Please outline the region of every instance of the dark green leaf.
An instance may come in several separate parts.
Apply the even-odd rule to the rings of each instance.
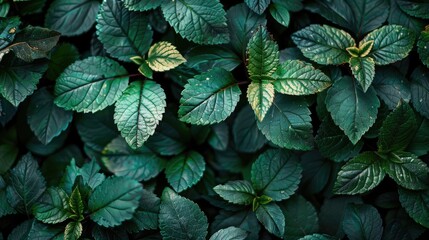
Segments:
[[[271,82],[265,81],[258,82],[254,81],[247,87],[247,98],[259,122],[262,121],[273,103],[275,94],[274,90],[274,86]]]
[[[212,189],[224,199],[231,203],[238,204],[247,205],[251,204],[256,195],[251,183],[245,180],[237,180],[233,181],[230,181],[223,185],[218,185]]]
[[[160,6],[164,2],[161,0],[122,0],[126,8],[133,11],[145,11],[149,10],[154,9]]]
[[[313,235],[308,235],[301,238],[298,240],[337,240],[337,238],[324,234],[311,234]]]
[[[414,70],[411,76],[411,101],[416,111],[425,117],[429,119],[429,70],[423,67],[419,67]]]
[[[242,229],[236,227],[230,226],[232,227],[225,228],[218,231],[211,236],[209,240],[243,240],[247,238],[248,234],[247,232]]]
[[[103,57],[90,57],[80,61],[77,61],[65,69],[65,70],[56,81],[55,90],[56,97],[55,102],[57,105],[66,109],[82,112],[95,112],[103,109],[112,104],[117,100],[128,85],[128,77],[126,69],[113,60]]]
[[[429,19],[428,13],[429,11],[429,1],[425,0],[398,0],[397,2],[399,6],[403,11],[412,16],[420,18]]]
[[[417,129],[415,134],[413,138],[409,144],[406,150],[407,152],[411,152],[416,155],[419,156],[425,155],[429,150],[429,120],[425,118],[421,117],[417,117]]]
[[[211,147],[217,150],[222,151],[227,149],[229,141],[229,130],[228,126],[225,121],[221,123],[212,126],[210,135],[209,135],[207,140]]]
[[[247,68],[251,79],[259,81],[264,80],[267,76],[271,76],[276,70],[279,62],[279,52],[277,43],[274,41],[265,27],[259,27],[253,35],[249,41],[247,46],[248,62]]]
[[[7,200],[6,189],[6,184],[2,177],[0,175],[0,218],[7,215],[11,214],[16,213],[14,209],[9,203]]]
[[[271,15],[277,22],[286,27],[288,27],[290,20],[290,14],[287,8],[282,4],[272,3],[269,8]]]
[[[78,187],[75,187],[73,190],[68,203],[71,211],[74,214],[70,217],[78,221],[82,221],[84,218],[83,213],[84,209],[84,205],[81,194]]]
[[[44,7],[47,0],[29,0],[31,1],[25,0],[15,0],[13,1],[14,7],[16,7],[17,8],[20,14],[25,15],[40,13],[42,12]]]
[[[106,228],[96,225],[95,225],[92,231],[92,237],[96,240],[129,240],[129,237],[126,231],[121,228]]]
[[[83,228],[82,224],[79,222],[71,222],[66,225],[64,235],[64,240],[78,240],[82,234]]]
[[[283,237],[285,229],[285,217],[283,213],[278,205],[274,203],[270,203],[265,205],[260,205],[256,211],[256,215],[258,219],[267,230],[271,233],[279,237]]]
[[[63,189],[69,194],[73,193],[72,192],[72,189],[76,179],[81,174],[81,170],[76,164],[76,163],[75,159],[71,159],[70,164],[66,167],[65,172],[62,178],[60,186]]]
[[[412,218],[418,223],[427,228],[429,227],[429,190],[417,191],[412,191],[401,188],[398,188],[399,195],[399,199],[402,205],[410,216]]]
[[[80,170],[80,174],[83,178],[84,183],[86,184],[93,189],[94,189],[99,185],[105,180],[105,175],[102,173],[97,173],[99,172],[101,168],[100,167],[95,160],[93,160],[89,162],[84,164]]]
[[[67,36],[73,36],[81,34],[89,30],[95,22],[96,18],[97,11],[99,10],[100,3],[96,0],[54,0],[50,6],[47,12],[45,20],[45,25],[49,28],[61,32],[62,35]]]
[[[0,134],[2,137],[0,140],[0,174],[4,174],[5,173],[11,168],[15,161],[18,155],[19,151],[19,149],[17,145],[17,135],[16,130],[17,129],[13,128],[9,130],[0,130]]]
[[[79,53],[77,49],[74,45],[67,43],[63,43],[53,50],[50,59],[47,72],[46,74],[47,78],[53,81],[57,79],[64,70],[67,67],[74,62],[79,59]]]
[[[270,3],[272,1],[268,0],[244,0],[244,1],[250,9],[254,11],[255,13],[259,14],[259,15],[263,13]]]
[[[382,236],[383,229],[381,217],[376,208],[375,208],[370,205],[360,205],[350,204],[346,209],[344,216],[343,225],[344,232],[345,232],[350,240],[356,240],[367,239],[380,240]]]
[[[260,131],[257,126],[257,121],[253,112],[251,108],[245,105],[239,112],[233,124],[232,129],[233,137],[236,149],[241,152],[254,152],[258,150],[263,147],[263,146],[267,141],[264,135]]]
[[[123,221],[131,219],[138,206],[140,198],[143,193],[143,188],[139,182],[123,177],[110,177],[97,187],[91,195],[88,204],[88,208],[91,213],[90,215],[91,219],[101,226],[110,227],[120,225]]]
[[[283,95],[277,95],[274,102],[263,121],[257,123],[258,127],[268,140],[279,146],[290,149],[304,150],[308,150],[312,149],[313,145],[312,125],[311,124],[310,112],[304,99],[300,98]]]
[[[212,232],[223,229],[228,227],[233,226],[243,229],[249,233],[248,239],[258,239],[260,230],[260,226],[254,212],[250,210],[245,210],[236,212],[232,212],[221,210],[219,215],[216,216],[212,224],[211,223],[211,228]]]
[[[203,212],[202,212],[197,204],[186,198],[182,197],[169,188],[165,188],[162,194],[159,217],[159,226],[163,239],[168,240],[174,240],[172,239],[182,240],[191,239],[202,240],[206,238],[208,225],[207,218]]]
[[[390,9],[389,13],[388,22],[390,24],[396,24],[401,25],[410,29],[414,31],[416,34],[420,32],[425,26],[425,22],[422,20],[411,16],[407,14],[399,7],[398,2],[399,1],[390,1]]]
[[[189,51],[186,55],[187,60],[186,65],[193,68],[198,70],[204,72],[216,67],[222,68],[228,71],[231,71],[241,64],[241,59],[231,50],[225,47],[219,46],[196,46]]]
[[[302,189],[304,193],[311,194],[318,193],[322,191],[327,185],[334,167],[332,163],[329,160],[322,157],[318,151],[312,151],[306,153],[301,156],[301,163],[303,170],[302,176],[302,180],[300,185],[300,189]]]
[[[3,126],[5,126],[14,116],[16,112],[17,108],[11,104],[11,103],[1,96],[1,90],[0,93],[0,124]]]
[[[189,188],[194,185],[200,180],[204,173],[205,169],[205,164],[204,157],[199,153],[194,151],[190,151],[190,152],[183,154],[177,156],[170,160],[167,164],[165,172],[167,179],[170,184],[176,192],[180,192],[184,190]]]
[[[349,61],[349,64],[351,69],[354,76],[361,86],[364,92],[366,92],[370,86],[374,78],[375,72],[375,64],[374,60],[370,57],[351,57]]]
[[[417,44],[417,50],[419,54],[420,59],[424,65],[425,64],[428,68],[429,66],[429,27],[426,27],[426,29],[420,33]]]
[[[230,40],[225,16],[226,14],[221,3],[216,0],[177,0],[173,1],[167,1],[163,3],[162,10],[165,18],[175,30],[178,33],[183,37],[198,44],[219,44],[228,43]],[[195,24],[196,21],[200,24]]]
[[[68,210],[68,197],[66,192],[60,188],[56,187],[52,187],[47,189],[47,190],[38,202],[34,205],[33,209],[33,213],[36,219],[45,223],[53,224],[62,222],[66,220],[71,215]]]
[[[154,194],[144,189],[142,197],[139,203],[139,206],[134,214],[132,219],[124,222],[121,226],[122,226],[129,232],[137,232],[150,229],[158,229],[158,219],[160,203],[160,199]]]
[[[4,48],[12,43],[17,33],[18,28],[21,23],[19,17],[15,16],[16,17],[5,18],[7,19],[2,19],[0,23],[0,50]],[[6,16],[2,16],[0,17],[4,17]]]
[[[105,0],[102,4],[97,19],[97,24],[96,26],[98,38],[101,42],[108,53],[112,56],[122,61],[131,62],[130,58],[136,56],[144,56],[149,49],[152,39],[153,33],[148,23],[147,17],[145,15],[135,12],[130,12],[121,1],[111,0]]]

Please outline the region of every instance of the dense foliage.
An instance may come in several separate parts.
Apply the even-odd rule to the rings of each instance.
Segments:
[[[302,239],[306,240],[353,239],[425,239],[429,226],[429,0],[421,0],[99,0],[0,0],[0,239],[122,239]]]

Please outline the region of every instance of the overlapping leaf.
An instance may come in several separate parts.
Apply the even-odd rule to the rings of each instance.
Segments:
[[[185,62],[186,60],[175,47],[171,43],[167,42],[158,42],[150,47],[148,55],[147,64],[152,70],[160,72],[167,71],[176,67]]]
[[[197,152],[191,150],[191,152],[179,155],[169,161],[166,167],[165,173],[168,181],[173,188],[176,192],[180,192],[184,190],[189,188],[194,185],[200,180],[204,173],[205,169],[205,164],[204,157]]]

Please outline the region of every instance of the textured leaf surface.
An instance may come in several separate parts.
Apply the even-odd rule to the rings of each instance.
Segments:
[[[81,34],[89,30],[95,22],[97,12],[101,3],[95,0],[54,0],[48,10],[45,20],[45,26],[51,29],[61,32],[62,35],[67,36],[73,36]]]
[[[163,1],[157,0],[123,0],[123,2],[126,8],[133,11],[145,11],[157,8],[158,7],[163,3]]]
[[[305,236],[306,234],[310,234],[318,231],[319,225],[317,213],[315,207],[303,197],[298,195],[295,195],[286,202],[279,204],[285,217],[285,232],[284,239],[298,239]]]
[[[397,2],[399,6],[403,11],[412,16],[420,18],[429,19],[428,13],[429,11],[429,1],[425,0],[399,0]]]
[[[247,91],[247,98],[258,120],[262,121],[273,103],[275,94],[274,89],[274,85],[270,82],[266,81],[256,82],[254,81],[248,86]]]
[[[275,90],[281,93],[291,95],[308,95],[323,91],[325,89],[331,85],[331,82],[328,76],[327,76],[321,71],[315,68],[310,64],[297,60],[287,60],[280,65],[275,73],[274,72],[273,78],[275,79],[274,84]]]
[[[258,127],[267,139],[279,146],[289,149],[310,150],[313,146],[313,139],[310,112],[304,99],[283,95],[277,95],[274,102],[263,121],[257,123]]]
[[[148,191],[144,189],[142,197],[140,201],[139,206],[134,214],[132,219],[124,222],[122,226],[127,229],[127,232],[137,232],[150,229],[158,229],[158,219],[160,204],[160,199],[153,193]]]
[[[401,188],[398,189],[399,195],[399,199],[402,205],[410,216],[415,221],[425,227],[429,227],[429,190],[417,191],[412,191]]]
[[[415,34],[410,30],[402,26],[398,25],[387,25],[371,32],[360,42],[374,41],[374,44],[370,54],[368,56],[372,57],[377,65],[386,65],[400,60],[406,57],[412,49],[414,44],[415,38]]]
[[[56,82],[55,91],[56,98],[55,103],[59,106],[69,110],[74,110],[80,112],[95,112],[103,109],[112,104],[117,100],[128,85],[128,78],[126,69],[113,60],[103,57],[90,57],[83,60],[77,61],[65,69]]]
[[[350,240],[370,239],[379,240],[381,239],[383,231],[382,221],[381,217],[376,208],[370,205],[356,205],[352,204],[347,207],[344,215],[343,226],[344,231],[347,235]]]
[[[337,239],[337,238],[324,234],[311,234],[313,235],[308,235],[301,238],[298,240],[333,240]]]
[[[264,77],[272,75],[276,70],[279,62],[279,52],[277,43],[272,39],[269,33],[265,27],[259,27],[253,35],[249,41],[247,46],[248,62],[247,68],[251,79],[260,81],[264,79]]]
[[[353,194],[364,193],[372,189],[378,185],[383,179],[385,175],[381,162],[381,158],[374,152],[364,152],[354,158],[345,164],[338,173],[337,179],[335,183],[334,189],[335,193],[340,194]]]
[[[206,238],[208,225],[207,218],[197,204],[186,198],[182,197],[167,187],[163,192],[161,200],[159,219],[159,226],[163,239],[170,240],[176,239],[179,240],[193,239],[198,240],[202,240]]]
[[[33,213],[36,219],[45,223],[53,224],[62,222],[66,220],[71,214],[67,211],[68,205],[68,197],[65,191],[60,188],[52,187],[47,189],[47,190],[39,201],[35,205],[33,208]]]
[[[237,180],[233,181],[230,181],[223,185],[218,185],[212,189],[224,199],[231,203],[238,204],[248,205],[251,204],[256,195],[251,183],[245,180]]]
[[[412,30],[416,33],[420,32],[425,26],[425,22],[421,19],[416,18],[409,15],[402,10],[399,6],[398,1],[390,1],[390,9],[388,19],[388,23],[391,24],[396,24],[404,26]]]
[[[244,0],[244,1],[251,10],[258,14],[262,14],[267,8],[271,1],[272,0]]]
[[[343,78],[335,82],[332,87],[328,90],[326,99],[325,101],[328,109],[334,121],[344,132],[349,138],[352,143],[356,144],[365,132],[374,124],[377,117],[378,108],[380,103],[373,88],[369,88],[365,93],[362,89],[351,77],[343,77]]]
[[[175,30],[178,33],[183,37],[198,44],[219,44],[228,43],[230,40],[225,16],[226,14],[221,3],[216,0],[177,0],[173,1],[166,1],[162,6],[162,10],[165,18]]]
[[[175,157],[169,161],[166,167],[165,173],[168,181],[173,188],[176,192],[180,192],[184,190],[189,188],[194,185],[200,180],[204,173],[205,169],[205,161],[203,156],[197,152],[193,151],[188,152]]]
[[[270,197],[275,201],[280,201],[289,198],[297,189],[301,179],[302,169],[298,163],[298,158],[290,153],[279,150],[269,150],[259,156],[257,160],[253,163],[251,171],[251,177],[254,188],[261,195],[263,194]]]
[[[64,233],[64,240],[78,240],[82,234],[83,228],[82,224],[79,222],[71,222],[66,225]]]
[[[138,206],[140,198],[143,193],[143,188],[139,182],[123,177],[111,177],[106,180],[94,190],[89,199],[88,208],[91,213],[90,215],[91,219],[101,226],[110,227],[120,225],[123,221],[131,219]]]
[[[411,101],[413,105],[415,110],[425,117],[429,119],[429,70],[422,67],[417,67],[414,71],[411,76]]]
[[[198,75],[193,78],[189,79],[182,93],[182,97],[180,100],[179,114],[180,120],[189,123],[200,125],[206,125],[220,122],[226,119],[234,110],[238,102],[241,92],[232,74],[225,70],[220,68],[214,68],[208,72]]]
[[[149,50],[147,62],[149,66],[152,70],[160,72],[167,71],[176,67],[187,61],[180,53],[175,46],[168,42],[158,42],[151,46]]]
[[[269,204],[259,206],[257,210],[256,211],[256,215],[258,219],[267,230],[271,233],[281,238],[284,234],[285,224],[285,218],[280,208],[277,204],[273,203],[269,203]]]
[[[234,122],[232,127],[233,137],[236,149],[241,152],[254,152],[258,150],[263,147],[263,146],[267,141],[264,135],[262,134],[257,125],[257,121],[254,114],[252,110],[249,106],[245,106],[238,114]]]
[[[354,76],[361,86],[364,92],[366,92],[370,86],[374,78],[375,72],[375,64],[374,60],[370,57],[351,57],[349,61],[349,64],[351,69]]]
[[[419,54],[420,59],[424,65],[425,64],[428,68],[429,66],[429,27],[427,27],[427,29],[421,32],[421,33],[418,39],[417,46],[417,50]]]
[[[243,240],[247,238],[248,234],[247,232],[242,229],[235,227],[231,226],[231,227],[226,228],[218,231],[211,236],[209,240]]]
[[[410,84],[407,80],[396,68],[392,67],[381,67],[377,69],[374,79],[373,85],[379,97],[388,107],[391,110],[395,109],[398,105],[402,98],[403,102],[408,102],[411,98]]]
[[[292,34],[292,39],[305,56],[306,57],[320,64],[327,65],[335,64],[336,65],[347,63],[350,57],[345,48],[356,45],[354,39],[346,32],[342,30],[325,25],[311,25]]]
[[[144,15],[137,12],[130,12],[121,1],[111,0],[107,0],[102,3],[97,19],[97,24],[96,26],[98,38],[108,53],[112,56],[120,60],[130,62],[130,58],[136,56],[144,56],[149,49],[152,39],[153,33],[149,25],[148,19]]]
[[[118,100],[115,106],[114,120],[117,125],[120,132],[130,146],[135,149],[141,147],[146,140],[154,133],[157,126],[162,118],[166,105],[166,96],[160,85],[152,81],[147,80],[145,81],[138,81],[131,83]]]

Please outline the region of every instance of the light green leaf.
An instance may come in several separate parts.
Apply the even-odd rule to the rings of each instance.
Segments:
[[[389,158],[383,162],[383,168],[390,177],[399,185],[407,189],[416,190],[427,189],[429,181],[429,169],[427,165],[416,156],[414,154],[406,152],[391,152],[387,157]]]
[[[120,137],[115,139],[105,147],[105,148],[102,152],[101,160],[106,168],[111,172],[117,176],[123,176],[134,179],[138,181],[146,181],[158,175],[164,167],[164,161],[149,150],[144,147],[134,150],[130,148],[123,138]]]
[[[160,6],[164,2],[161,0],[122,0],[126,8],[133,11],[146,11],[154,9]]]
[[[258,192],[258,196],[263,194],[269,197],[274,201],[281,201],[289,198],[297,189],[301,179],[302,169],[298,162],[298,158],[291,153],[280,150],[268,150],[260,155],[252,165],[251,174],[251,178],[254,189]]]
[[[273,40],[266,28],[261,26],[257,30],[250,39],[247,46],[248,63],[247,68],[251,79],[256,81],[260,81],[265,79],[273,74],[276,70],[278,66],[279,60],[279,52],[277,43]]]
[[[417,50],[419,54],[420,59],[424,65],[425,64],[429,69],[429,27],[427,26],[424,31],[421,32],[417,42]]]
[[[88,208],[91,214],[90,215],[91,219],[101,226],[108,227],[119,226],[123,221],[131,219],[138,206],[141,197],[143,193],[143,187],[139,182],[123,177],[110,177],[97,187],[91,195],[88,202]]]
[[[343,225],[344,232],[345,232],[350,240],[357,240],[366,239],[381,240],[382,235],[383,231],[382,221],[381,217],[376,208],[370,205],[360,205],[350,204],[346,209],[344,216]]]
[[[247,232],[240,228],[239,228],[232,226],[231,227],[225,228],[218,231],[211,236],[209,240],[243,240],[247,238],[248,234]]]
[[[282,4],[272,3],[269,8],[270,13],[273,18],[279,23],[284,26],[287,27],[289,26],[290,18],[290,14],[287,8]]]
[[[399,198],[401,204],[409,215],[415,221],[421,225],[427,228],[429,227],[429,190],[416,191],[412,191],[401,188],[398,188]]]
[[[38,202],[34,205],[33,209],[33,213],[36,219],[45,223],[53,224],[62,222],[66,220],[71,215],[68,210],[68,197],[66,192],[60,188],[56,187],[52,187],[47,189],[47,190]]]
[[[162,118],[166,105],[166,96],[160,85],[152,81],[147,80],[145,81],[138,81],[131,83],[117,102],[115,106],[115,110],[114,119],[122,136],[123,136],[129,145],[134,149],[141,147],[146,140],[154,133],[157,126]]]
[[[181,121],[198,125],[206,125],[220,122],[226,119],[234,110],[238,102],[241,91],[231,73],[221,68],[215,68],[200,75],[194,76],[194,78],[189,79],[182,92],[182,96],[180,100],[179,117]]]
[[[247,98],[259,122],[262,121],[273,103],[275,94],[274,90],[274,86],[271,82],[265,81],[258,82],[254,81],[247,87]]]
[[[361,42],[375,41],[374,42],[373,48],[368,56],[374,59],[376,65],[386,65],[400,60],[406,57],[412,49],[414,44],[415,38],[415,34],[409,29],[399,25],[387,25],[373,31],[367,35],[365,37]]]
[[[383,170],[381,162],[383,160],[374,152],[364,152],[354,158],[345,164],[338,173],[338,175],[333,189],[336,194],[353,194],[364,193],[374,188],[384,179],[385,175],[385,171]]]
[[[403,11],[412,16],[420,18],[429,19],[428,13],[429,11],[429,1],[425,0],[398,0],[397,2],[399,6]]]
[[[45,145],[49,143],[53,138],[57,136],[68,127],[69,123],[72,121],[73,115],[71,111],[67,111],[61,108],[57,107],[54,103],[54,97],[50,94],[46,88],[42,88],[35,93],[32,97],[28,107],[27,114],[27,121],[31,129],[34,133],[37,138]]]
[[[310,114],[311,114],[304,99],[301,98],[283,95],[277,95],[273,104],[267,113],[263,121],[257,123],[258,127],[267,139],[274,143],[274,144],[284,148],[300,150],[309,150],[313,148],[313,133]]]
[[[135,12],[130,12],[121,1],[111,0],[105,0],[102,4],[97,19],[96,32],[100,41],[108,53],[112,56],[122,61],[131,62],[130,58],[136,56],[144,56],[148,50],[152,41],[153,32],[150,27],[147,17],[143,14]]]
[[[238,204],[247,205],[251,204],[256,195],[251,183],[245,180],[236,180],[234,181],[230,181],[223,185],[218,185],[213,188],[214,191],[221,197],[227,201],[231,203]]]
[[[168,240],[185,240],[189,239],[202,240],[206,239],[208,225],[207,218],[197,204],[186,198],[182,197],[169,188],[168,187],[164,189],[161,200],[159,219],[159,227],[163,239]]]
[[[170,70],[175,68],[186,61],[186,60],[180,53],[175,46],[168,42],[162,41],[156,43],[150,47],[148,54],[147,62],[150,68],[155,71],[162,72]]]
[[[366,92],[370,86],[374,78],[375,72],[375,64],[374,60],[370,57],[351,57],[349,61],[349,64],[353,74],[356,79],[361,86],[364,92]]]
[[[6,17],[10,9],[10,4],[8,3],[0,3],[0,17]]]
[[[46,73],[47,78],[53,81],[55,81],[60,75],[64,70],[67,67],[74,62],[79,59],[79,52],[77,48],[73,45],[68,43],[62,43],[52,51],[52,54],[51,54],[47,72]]]
[[[344,77],[334,83],[332,87],[328,90],[325,102],[334,122],[343,130],[353,144],[356,144],[363,135],[375,122],[380,103],[373,88],[369,88],[365,93],[362,89],[351,77]]]
[[[56,82],[55,89],[56,98],[55,103],[59,106],[69,110],[74,110],[80,112],[95,112],[103,109],[113,104],[121,95],[127,86],[129,78],[125,69],[115,61],[105,57],[90,57],[83,60],[77,61],[65,69]]]
[[[64,235],[64,240],[78,240],[82,234],[83,228],[82,224],[79,222],[71,222],[66,225]]]
[[[127,230],[127,232],[135,233],[138,232],[151,229],[154,230],[158,228],[158,219],[160,204],[160,199],[153,193],[148,191],[144,189],[142,197],[139,203],[139,206],[134,214],[132,219],[124,222],[121,226]]]
[[[167,1],[163,3],[162,10],[165,18],[178,34],[179,33],[182,37],[199,44],[221,44],[228,43],[230,40],[225,16],[226,14],[221,3],[216,0],[177,0],[173,1]]]
[[[285,228],[285,217],[283,213],[278,205],[274,203],[270,203],[265,205],[260,205],[256,211],[256,216],[258,219],[262,224],[268,231],[276,236],[281,237],[283,237]]]
[[[251,10],[260,15],[261,14],[263,13],[270,3],[272,1],[268,0],[244,0],[244,1]]]
[[[287,60],[280,65],[275,73],[273,74],[275,90],[283,94],[294,95],[308,95],[323,91],[325,89],[331,85],[330,78],[321,71],[315,68],[310,64],[297,60]]]
[[[100,5],[99,1],[95,0],[54,0],[50,6],[47,12],[45,20],[45,26],[49,28],[60,32],[64,36],[72,36],[79,35],[89,30],[95,22],[96,18],[96,15]]]
[[[411,101],[413,105],[415,110],[420,113],[423,117],[429,118],[429,70],[425,68],[421,67],[417,67],[414,71],[411,76]]]
[[[176,156],[167,163],[165,173],[168,181],[173,188],[176,192],[180,192],[184,190],[189,188],[194,185],[200,180],[204,173],[205,169],[205,161],[203,156],[197,152],[193,151]]]
[[[267,140],[263,134],[262,134],[257,125],[257,121],[255,115],[253,111],[249,106],[245,106],[240,110],[235,119],[232,128],[233,138],[236,149],[241,152],[254,152],[258,150],[263,147]]]
[[[292,39],[305,56],[306,57],[322,65],[339,65],[348,62],[350,55],[345,49],[356,45],[354,39],[345,31],[325,25],[311,25],[300,30],[292,35]]]

